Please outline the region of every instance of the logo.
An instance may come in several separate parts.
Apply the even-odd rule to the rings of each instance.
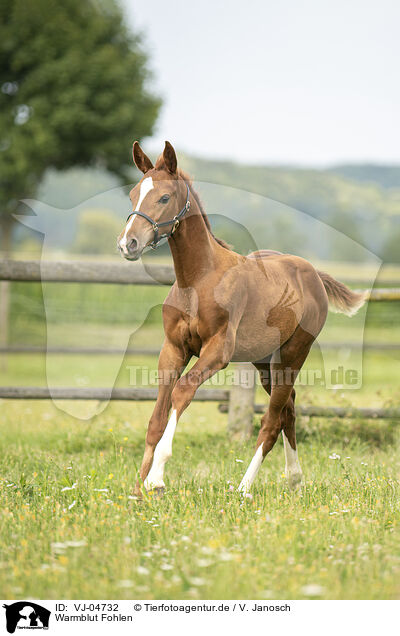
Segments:
[[[6,611],[6,625],[7,631],[11,634],[15,632],[16,628],[21,629],[48,629],[49,619],[51,612],[47,609],[37,604],[30,601],[19,601],[9,605],[5,604],[3,606]]]

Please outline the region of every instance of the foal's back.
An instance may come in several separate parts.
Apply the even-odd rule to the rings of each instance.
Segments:
[[[248,255],[243,265],[245,275],[242,282],[243,291],[246,295],[246,304],[238,328],[234,359],[240,361],[247,359],[253,361],[270,354],[290,338],[299,325],[314,337],[317,337],[325,322],[328,308],[327,296],[322,282],[315,268],[303,258],[266,250]]]

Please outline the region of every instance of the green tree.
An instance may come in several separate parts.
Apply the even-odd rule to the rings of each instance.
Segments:
[[[37,0],[29,3],[25,0],[2,0],[0,7],[0,218],[3,249],[10,249],[13,217],[21,198],[33,197],[46,169],[51,166],[62,170],[74,165],[98,165],[121,177],[125,176],[130,162],[131,140],[151,135],[161,102],[145,88],[149,77],[146,54],[142,50],[140,38],[126,30],[121,11],[113,0],[62,0]]]

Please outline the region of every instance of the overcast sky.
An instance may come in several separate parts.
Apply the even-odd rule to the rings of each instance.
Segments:
[[[396,0],[243,0],[153,0],[145,2],[120,0],[132,27],[142,31],[154,74],[153,86],[163,98],[164,104],[154,137],[144,145],[149,149],[160,150],[166,138],[180,150],[203,157],[224,158],[247,162],[303,164],[320,166],[341,162],[400,162],[400,84],[399,80],[400,42],[400,3]]]

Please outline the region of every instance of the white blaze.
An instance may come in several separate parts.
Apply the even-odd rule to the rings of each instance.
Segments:
[[[140,211],[140,208],[146,196],[154,187],[152,177],[147,177],[141,182],[139,197],[138,202],[136,207],[136,211]],[[120,246],[122,249],[126,249],[127,241],[127,236],[131,228],[136,217],[136,214],[133,214],[130,219],[126,226],[123,238],[120,241]]]
[[[177,423],[177,417],[176,410],[174,408],[162,437],[156,447],[153,458],[153,462],[149,473],[144,483],[146,490],[149,490],[153,488],[162,488],[166,486],[163,480],[164,468],[167,461],[172,455],[172,443]]]
[[[238,488],[238,492],[249,493],[250,489],[259,470],[263,460],[262,449],[263,444],[260,444],[256,451],[242,480]]]

